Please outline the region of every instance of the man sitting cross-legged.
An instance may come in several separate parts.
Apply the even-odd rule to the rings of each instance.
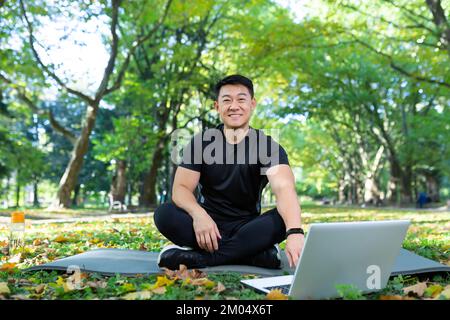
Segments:
[[[197,268],[227,264],[245,264],[269,268],[280,268],[280,257],[278,244],[287,238],[285,251],[291,268],[297,264],[303,245],[304,239],[301,221],[300,207],[295,190],[295,181],[285,150],[269,136],[249,126],[249,122],[256,105],[251,79],[238,75],[233,75],[225,78],[216,85],[216,99],[214,105],[223,123],[216,128],[208,129],[196,135],[184,149],[183,158],[176,171],[172,191],[172,203],[164,203],[155,210],[154,221],[159,231],[174,244],[163,249],[158,258],[159,266],[177,270],[182,263],[189,268]],[[261,192],[269,182],[276,197],[277,204],[275,208],[261,214]],[[201,188],[198,201],[194,194],[197,187]]]

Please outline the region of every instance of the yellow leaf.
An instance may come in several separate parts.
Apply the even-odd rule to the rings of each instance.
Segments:
[[[150,299],[153,293],[150,291],[139,291],[141,292],[137,292],[129,293],[121,297],[122,299],[129,300],[141,300]]]
[[[8,286],[6,282],[0,282],[0,294],[10,294],[10,291]]]
[[[275,290],[271,290],[266,296],[266,300],[288,300],[288,296],[282,293],[280,289],[273,289]]]
[[[0,247],[7,247],[8,246],[8,242],[6,241],[0,241]]]
[[[67,242],[69,239],[63,236],[64,235],[60,235],[54,239],[55,242],[62,243]]]
[[[443,290],[442,286],[438,285],[433,285],[431,286],[425,290],[425,295],[426,297],[430,297],[434,298],[438,296]]]
[[[41,245],[42,242],[41,239],[36,239],[33,241],[33,245],[36,246]]]
[[[125,290],[124,291],[128,292],[131,291],[135,291],[136,289],[134,285],[135,284],[130,283],[126,283],[122,285],[121,288]]]
[[[59,276],[56,282],[56,284],[64,289],[64,292],[68,292],[73,290],[73,288],[67,284],[66,280],[60,276]]]
[[[171,285],[175,282],[175,280],[171,280],[169,279],[165,276],[158,276],[157,279],[156,283],[153,285],[152,289],[156,289],[156,288],[164,286]]]
[[[404,295],[405,294],[409,294],[407,293],[411,292],[415,294],[420,297],[422,297],[423,296],[426,289],[427,289],[427,285],[426,282],[420,282],[415,285],[403,288]]]
[[[198,278],[200,279],[195,279],[191,281],[191,283],[192,285],[203,286],[207,288],[213,288],[215,286],[215,282],[212,281],[207,278]]]

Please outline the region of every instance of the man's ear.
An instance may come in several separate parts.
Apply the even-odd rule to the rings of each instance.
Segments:
[[[257,102],[255,98],[252,98],[251,103],[251,108],[253,112],[256,107],[257,105]]]
[[[214,108],[218,113],[219,104],[218,106],[218,101],[214,101]]]

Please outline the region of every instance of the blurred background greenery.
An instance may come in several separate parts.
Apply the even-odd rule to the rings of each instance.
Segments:
[[[287,151],[296,177],[298,193],[302,200],[345,205],[415,206],[420,193],[427,198],[429,207],[445,205],[450,197],[450,41],[449,0],[299,1],[172,0],[103,1],[9,1],[0,1],[0,207],[49,207],[57,208],[108,207],[111,201],[119,201],[132,209],[153,207],[169,199],[175,166],[170,159],[172,131],[183,127],[193,133],[218,124],[219,119],[213,108],[213,85],[228,74],[239,73],[253,78],[258,105],[251,122],[254,128],[279,130],[278,140]],[[273,204],[274,198],[268,186],[264,192],[264,205]]]

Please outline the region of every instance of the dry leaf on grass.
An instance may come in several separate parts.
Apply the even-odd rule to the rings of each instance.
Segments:
[[[416,284],[408,287],[403,288],[403,290],[404,294],[408,295],[411,292],[419,297],[421,297],[423,296],[425,291],[427,288],[427,283],[425,282],[420,282]]]
[[[172,270],[165,268],[163,268],[165,274],[169,279],[173,279],[175,280],[179,279],[184,280],[188,278],[193,279],[205,278],[207,274],[197,269],[195,269],[189,270],[185,265],[181,264],[179,267],[179,270]]]
[[[214,289],[215,292],[220,293],[226,290],[226,287],[220,282],[219,281],[217,285]]]
[[[444,296],[446,300],[447,299],[450,300],[450,285],[447,285],[444,289],[440,294],[440,296]]]
[[[9,294],[10,292],[10,290],[7,283],[5,282],[0,282],[0,294]]]
[[[266,296],[266,300],[288,300],[288,296],[282,293],[280,289],[273,289],[275,290],[271,290]]]
[[[141,291],[137,292],[129,293],[121,297],[121,299],[128,300],[145,300],[150,299],[153,294],[151,291]]]
[[[151,292],[157,294],[165,294],[166,292],[166,287],[157,287],[159,288],[152,289]]]
[[[46,284],[41,284],[34,288],[36,294],[40,294],[43,293],[46,287]]]
[[[56,237],[53,241],[59,243],[63,243],[68,241],[70,240],[62,235],[60,235]]]
[[[381,295],[379,298],[379,300],[415,300],[414,298],[405,296],[395,295]]]
[[[0,266],[0,271],[3,271],[10,272],[15,268],[16,264],[17,263],[5,263]]]
[[[439,296],[444,289],[443,287],[437,284],[438,285],[433,285],[429,287],[425,290],[424,296],[430,298],[435,298],[439,297]]]

